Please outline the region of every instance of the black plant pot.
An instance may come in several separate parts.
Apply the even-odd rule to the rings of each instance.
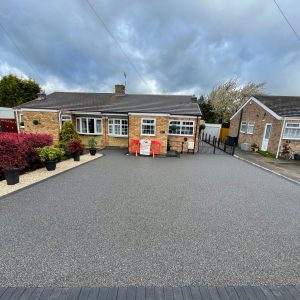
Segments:
[[[95,148],[91,148],[89,149],[90,155],[94,156],[96,153],[97,149]]]
[[[295,160],[299,161],[300,159],[300,154],[294,154],[294,160]]]
[[[20,169],[18,168],[14,168],[12,169],[4,170],[4,176],[6,180],[8,185],[13,185],[19,183],[19,177]]]
[[[48,171],[52,171],[56,169],[56,163],[58,162],[54,161],[45,161],[45,166]]]
[[[74,153],[73,155],[74,161],[80,161],[80,153]]]

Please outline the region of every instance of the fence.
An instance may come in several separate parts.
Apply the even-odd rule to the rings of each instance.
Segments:
[[[212,153],[215,154],[216,154],[216,149],[223,151],[225,153],[229,154],[233,156],[235,152],[235,146],[236,146],[235,142],[229,141],[231,140],[226,139],[222,142],[221,138],[217,138],[213,136],[209,135],[208,135],[203,132],[200,140],[206,143],[213,147],[213,149]]]
[[[15,119],[0,119],[0,132],[4,132],[15,133],[17,132],[17,128],[16,121]]]

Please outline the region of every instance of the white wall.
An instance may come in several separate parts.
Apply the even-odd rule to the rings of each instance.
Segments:
[[[0,119],[15,119],[14,113],[13,109],[4,107],[0,107]]]
[[[205,123],[206,128],[205,128],[204,133],[205,135],[207,132],[207,136],[211,135],[211,137],[216,136],[214,137],[219,138],[220,136],[221,124],[215,124]]]

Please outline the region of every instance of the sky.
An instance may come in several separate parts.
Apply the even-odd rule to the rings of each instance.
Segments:
[[[113,92],[115,83],[124,83],[124,71],[126,75],[126,93],[159,93],[199,95],[209,93],[213,87],[232,78],[239,78],[241,86],[250,81],[267,83],[266,93],[276,95],[293,95],[300,96],[300,42],[287,24],[272,0],[163,0],[50,0],[0,0],[0,76],[11,73],[24,77],[30,77],[37,81],[47,93],[59,91]],[[300,0],[276,0],[294,28],[300,36]],[[89,5],[88,1],[104,23],[99,20]],[[113,39],[106,29],[113,35]]]

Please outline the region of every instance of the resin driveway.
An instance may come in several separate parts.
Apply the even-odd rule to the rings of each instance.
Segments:
[[[207,285],[222,286],[227,285],[300,284],[300,186],[226,155],[187,155],[181,158],[138,158],[124,155],[117,151],[107,151],[106,156],[4,198],[0,198],[0,286],[84,286],[88,287],[131,286],[166,286]]]

